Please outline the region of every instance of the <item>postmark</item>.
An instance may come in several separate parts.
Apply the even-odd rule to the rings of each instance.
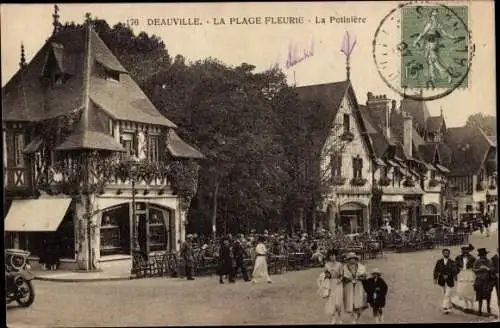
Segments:
[[[464,5],[424,4],[407,3],[403,4],[392,10],[383,18],[376,31],[373,42],[373,58],[379,75],[387,86],[404,97],[417,100],[434,100],[447,96],[458,88],[467,88],[469,84],[469,73],[475,48],[472,42],[472,34],[468,27],[468,7]]]

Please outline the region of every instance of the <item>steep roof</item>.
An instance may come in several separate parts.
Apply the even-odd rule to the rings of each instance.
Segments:
[[[441,116],[435,116],[431,117],[428,117],[426,121],[426,130],[430,132],[435,132],[440,130],[444,124],[444,118]]]
[[[422,127],[425,127],[427,120],[430,116],[430,113],[425,102],[406,98],[401,101],[400,110],[412,115],[412,116],[416,123]]]
[[[169,129],[167,148],[171,155],[175,157],[182,158],[186,158],[203,159],[204,155],[200,151],[186,143],[173,129]]]
[[[63,143],[56,147],[56,150],[71,150],[90,149],[94,149],[116,151],[125,152],[123,146],[112,137],[103,133],[87,130],[88,131],[74,133],[67,138]]]
[[[420,145],[418,148],[423,160],[429,163],[433,163],[436,152],[438,145],[437,143],[425,143],[427,144]]]
[[[2,110],[4,121],[37,121],[51,119],[71,112],[85,106],[86,95],[110,115],[117,119],[165,126],[175,128],[175,124],[163,116],[155,107],[96,33],[92,29],[88,38],[87,28],[83,27],[67,31],[59,32],[50,38],[25,68],[17,72],[2,90],[3,102]],[[44,88],[41,77],[52,59],[59,72],[65,75],[65,80],[60,86]],[[109,81],[95,75],[97,63],[101,65],[106,69],[120,74],[119,81]],[[88,71],[85,64],[87,56],[90,56],[92,72],[87,90],[84,84],[84,74]]]
[[[491,148],[495,146],[482,130],[480,127],[456,127],[454,128],[448,128],[446,134],[445,141],[451,152],[451,159],[450,168],[452,174],[476,174],[485,160],[487,155]]]
[[[365,121],[365,125],[369,126],[373,129],[371,131],[367,131],[370,139],[373,146],[374,152],[376,157],[381,158],[385,153],[390,144],[389,140],[386,137],[384,133],[383,133],[379,124],[377,124],[378,121],[374,111],[370,111],[365,105],[360,105],[359,107],[361,114],[362,119]]]

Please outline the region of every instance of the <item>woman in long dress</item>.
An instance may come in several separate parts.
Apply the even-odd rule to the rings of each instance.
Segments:
[[[268,272],[267,259],[267,251],[266,247],[264,243],[266,239],[261,236],[258,238],[258,242],[255,248],[255,261],[254,268],[252,276],[252,283],[256,283],[264,280],[268,283],[272,283],[271,279]]]
[[[342,270],[342,264],[336,260],[337,256],[337,252],[334,250],[329,250],[326,256],[325,269],[325,275],[327,279],[329,279],[330,290],[329,295],[325,307],[326,312],[332,319],[332,324],[341,323],[341,313],[343,305],[343,286],[341,278]]]
[[[359,263],[359,258],[354,252],[348,252],[345,257],[345,263],[342,269],[342,276],[344,291],[344,308],[346,312],[351,314],[353,323],[357,323],[362,311],[366,308],[366,297],[363,282],[367,277],[366,267],[363,264]]]
[[[469,253],[473,249],[472,244],[468,246],[462,247],[462,254],[458,256],[455,261],[457,266],[458,271],[457,282],[457,286],[456,290],[459,297],[465,301],[466,307],[468,310],[472,310],[475,298],[474,281],[475,283],[475,274],[472,269],[476,258]]]

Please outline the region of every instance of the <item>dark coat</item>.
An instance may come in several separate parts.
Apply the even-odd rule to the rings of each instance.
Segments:
[[[486,258],[478,258],[475,263],[473,269],[476,275],[474,286],[476,293],[476,300],[478,301],[487,299],[491,297],[491,293],[495,284],[496,278],[493,273],[493,266],[492,261]],[[479,268],[482,266],[486,266],[491,270],[483,270]]]
[[[364,280],[363,284],[366,294],[367,292],[367,301],[372,307],[376,307],[381,308],[385,307],[386,301],[386,296],[388,292],[388,287],[386,283],[383,278],[378,278],[376,281],[374,277]]]
[[[244,258],[245,258],[246,252],[245,250],[239,241],[236,241],[233,245],[233,254],[235,261],[239,263],[243,262]]]
[[[444,264],[444,259],[442,258],[437,261],[435,265],[433,274],[434,280],[437,280],[439,286],[443,287],[446,285],[449,287],[454,287],[457,276],[457,270],[456,263],[452,259],[448,259],[447,264]]]
[[[180,253],[184,261],[187,266],[193,266],[194,264],[194,252],[192,244],[189,242],[184,242],[181,248]]]
[[[457,275],[462,270],[464,262],[464,254],[460,254],[462,255],[457,256],[455,260],[455,262],[457,266]],[[466,269],[472,269],[473,267],[473,265],[476,260],[476,258],[472,255],[469,254],[465,256],[467,256],[468,260],[467,259]]]
[[[233,260],[231,256],[231,251],[230,247],[222,244],[219,253],[220,258],[219,259],[219,267],[218,274],[221,275],[229,274],[232,270],[233,264],[232,262]]]

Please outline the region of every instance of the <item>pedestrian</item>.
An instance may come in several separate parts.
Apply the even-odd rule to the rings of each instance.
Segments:
[[[366,279],[366,267],[359,262],[359,258],[354,252],[348,252],[345,257],[346,262],[343,266],[342,271],[342,277],[344,293],[344,308],[346,312],[351,314],[352,320],[353,323],[357,323],[362,311],[366,308],[366,297],[362,281]]]
[[[373,315],[376,323],[383,323],[383,310],[385,306],[386,302],[386,296],[388,292],[388,286],[384,279],[381,277],[382,273],[378,268],[372,269],[372,276],[366,280],[364,285],[367,296],[367,300],[368,304],[372,307],[373,311]]]
[[[457,279],[457,271],[455,262],[450,258],[450,250],[446,248],[442,250],[442,258],[437,261],[434,268],[433,276],[435,284],[440,285],[443,289],[444,296],[442,304],[443,313],[447,314],[451,312],[451,297],[455,283]]]
[[[495,280],[494,289],[495,287],[497,298],[497,300],[499,308],[500,308],[500,302],[499,300],[500,296],[498,292],[499,286],[499,262],[498,247],[496,250],[496,254],[492,256],[491,260],[492,262],[493,267],[492,274],[494,276]]]
[[[267,259],[267,251],[266,247],[264,243],[265,239],[263,236],[259,236],[258,239],[257,244],[255,248],[255,262],[253,271],[252,276],[252,281],[254,284],[263,280],[267,281],[267,283],[272,283],[271,279],[268,272]]]
[[[325,306],[326,314],[332,319],[331,324],[337,324],[335,323],[341,324],[341,314],[343,306],[343,286],[341,277],[343,264],[337,260],[337,252],[331,248],[326,254],[325,267],[325,278],[329,280],[329,292],[327,301]]]
[[[181,248],[180,253],[181,256],[184,261],[185,273],[187,280],[194,280],[193,273],[194,275],[194,252],[192,243],[193,235],[189,234],[186,237],[186,239]]]
[[[242,235],[240,235],[240,238],[234,241],[233,246],[233,252],[235,264],[233,273],[233,277],[236,278],[238,272],[240,269],[244,280],[245,282],[249,281],[250,279],[249,280],[247,269],[245,263],[245,259],[246,251],[243,245],[244,240]]]
[[[218,271],[220,284],[224,283],[223,279],[224,275],[228,275],[229,280],[230,284],[235,282],[233,275],[233,259],[231,255],[230,241],[228,236],[221,239],[221,243],[219,253],[219,266]]]
[[[491,221],[489,216],[488,213],[486,213],[483,218],[483,225],[486,232],[486,235],[489,239],[490,235],[490,227]]]
[[[457,266],[457,295],[465,302],[465,306],[466,310],[472,310],[475,297],[474,283],[475,279],[475,275],[472,269],[476,258],[469,253],[475,248],[470,244],[461,248],[462,254],[456,257],[455,261]]]
[[[488,314],[491,314],[491,309],[490,304],[492,291],[495,283],[496,277],[493,273],[494,269],[493,264],[491,260],[487,258],[487,250],[484,248],[480,248],[477,250],[478,254],[478,259],[474,262],[473,270],[476,276],[474,286],[476,293],[476,300],[478,301],[479,305],[478,311],[481,316],[482,312],[482,306],[484,301],[486,300],[487,310]]]

